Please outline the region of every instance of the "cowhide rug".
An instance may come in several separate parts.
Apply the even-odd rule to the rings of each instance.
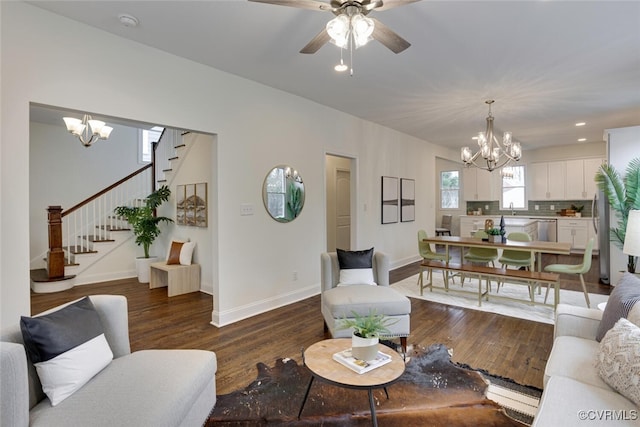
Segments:
[[[414,351],[404,373],[397,382],[388,387],[389,399],[385,396],[383,388],[373,390],[379,426],[421,426],[523,426],[509,417],[499,405],[485,397],[487,384],[478,372],[458,366],[451,362],[450,354],[444,345],[438,344],[427,348]],[[273,368],[261,363],[257,364],[258,378],[242,390],[219,396],[206,426],[248,426],[269,425],[314,426],[370,426],[371,422],[367,390],[355,390],[334,386],[318,380],[314,381],[299,421],[297,417],[311,376],[307,368],[290,359],[278,359]]]

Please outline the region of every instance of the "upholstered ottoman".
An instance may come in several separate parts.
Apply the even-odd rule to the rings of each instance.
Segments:
[[[321,311],[325,320],[326,327],[334,338],[350,337],[353,331],[349,328],[342,329],[342,318],[354,318],[354,312],[361,316],[368,315],[370,311],[387,316],[394,319],[395,323],[389,326],[390,333],[385,337],[401,337],[406,339],[410,332],[410,319],[411,305],[409,299],[392,288],[384,286],[360,285],[350,285],[352,286],[336,287],[322,293]],[[406,346],[405,341],[402,346]]]

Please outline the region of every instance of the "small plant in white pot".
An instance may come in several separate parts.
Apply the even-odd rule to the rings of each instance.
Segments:
[[[497,243],[501,243],[502,241],[502,236],[501,232],[499,228],[491,228],[485,231],[488,233],[489,242]]]
[[[391,319],[384,315],[378,314],[372,309],[368,315],[361,315],[354,311],[352,311],[353,318],[348,319],[346,318],[342,319],[342,329],[353,328],[352,343],[352,354],[354,358],[361,360],[370,361],[375,359],[378,353],[379,336],[390,332],[388,327],[396,323],[398,319]]]

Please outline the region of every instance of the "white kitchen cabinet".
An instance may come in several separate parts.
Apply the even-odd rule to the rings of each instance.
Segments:
[[[482,216],[460,216],[460,237],[471,237],[474,232],[480,229],[484,229],[485,220],[489,218]]]
[[[566,162],[562,161],[556,161],[554,162],[547,162],[531,163],[529,166],[530,188],[530,200],[561,200],[565,199],[565,174]]]
[[[603,158],[588,158],[586,159],[566,160],[565,177],[565,198],[568,200],[578,200],[591,199],[597,191],[597,187],[594,178],[600,166],[603,162]]]
[[[467,168],[463,168],[463,188],[464,200],[469,201],[491,201],[495,199],[494,192],[494,179],[491,172],[473,167],[469,167]]]
[[[558,218],[557,223],[557,238],[558,242],[570,243],[572,249],[585,249],[589,236],[589,224],[590,218],[577,218],[573,219],[565,218]]]
[[[588,239],[593,238],[594,238],[594,243],[593,250],[595,251],[599,251],[599,242],[598,233],[596,233],[593,223],[593,218],[584,218],[583,221],[584,219],[587,223],[588,233]],[[598,218],[594,218],[596,219],[596,223],[598,223]]]

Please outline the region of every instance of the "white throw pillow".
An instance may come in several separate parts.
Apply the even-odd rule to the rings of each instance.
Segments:
[[[194,242],[184,242],[180,252],[179,261],[181,265],[192,265],[192,257],[193,253],[196,243]]]
[[[369,285],[377,285],[374,281],[373,271],[370,267],[369,269],[344,269],[340,270],[339,278],[339,282],[337,286],[362,285],[364,284]]]
[[[627,316],[627,320],[639,327],[640,327],[640,302],[636,302],[633,306],[629,312]]]
[[[615,324],[605,335],[600,343],[596,364],[600,376],[607,384],[637,405],[640,405],[640,328],[622,317]]]
[[[36,363],[35,367],[44,392],[48,397],[54,407],[78,390],[112,361],[113,354],[104,335],[104,333],[86,342],[45,362]]]

